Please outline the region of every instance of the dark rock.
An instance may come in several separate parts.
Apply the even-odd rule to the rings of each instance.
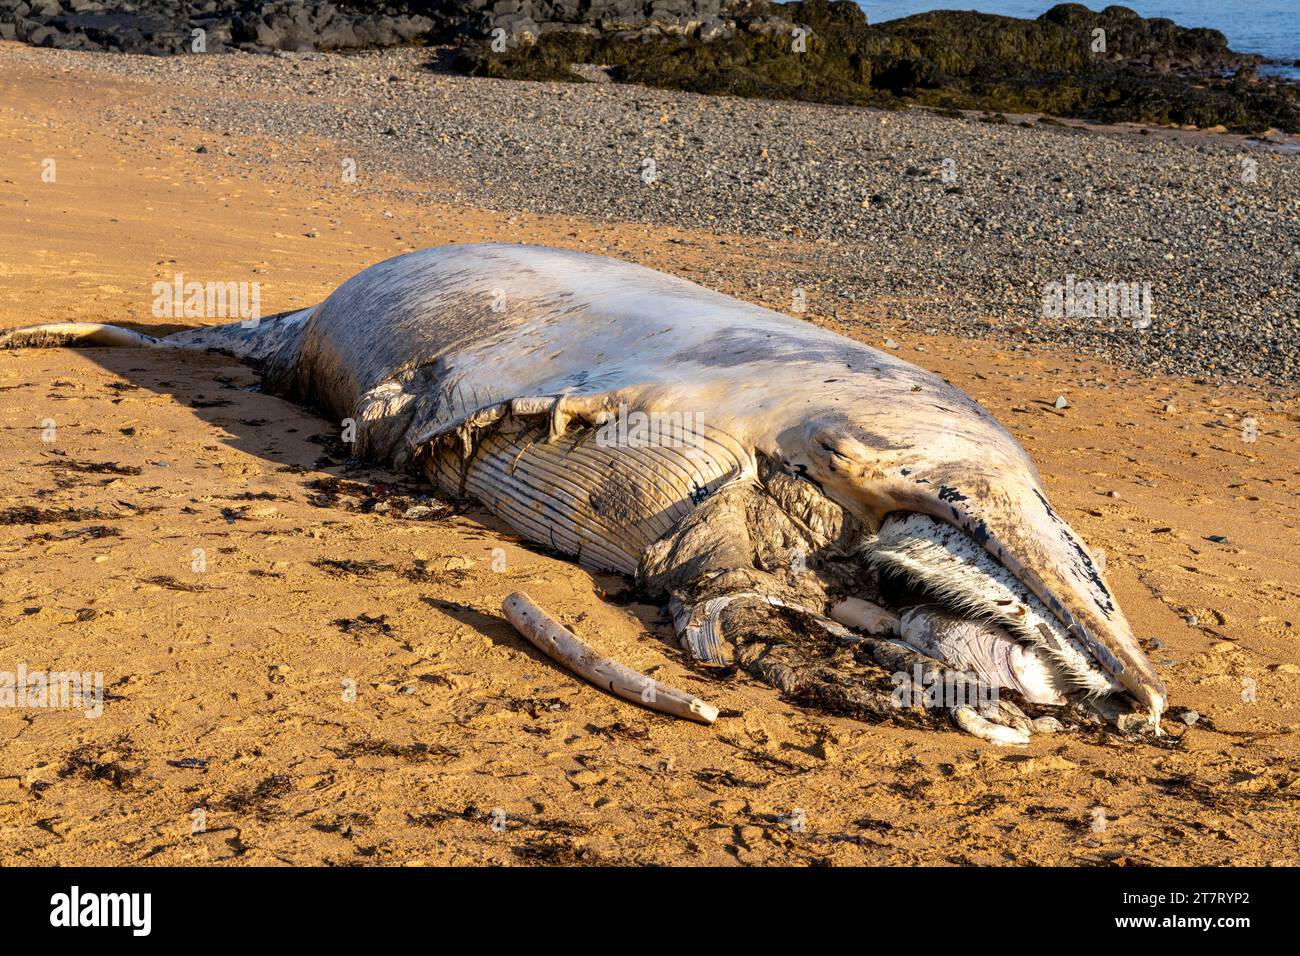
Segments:
[[[378,46],[382,47],[398,45],[402,39],[396,28],[395,21],[390,17],[376,17],[357,22],[354,26],[354,31],[362,47]]]
[[[271,25],[263,21],[259,21],[254,24],[253,29],[252,41],[261,46],[272,49],[282,48],[283,38],[279,32]]]
[[[332,50],[349,49],[359,47],[361,43],[350,21],[340,18],[332,21],[318,32],[316,43],[318,49],[323,51]]]

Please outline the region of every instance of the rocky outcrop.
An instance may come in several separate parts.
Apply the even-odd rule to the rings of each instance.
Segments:
[[[1233,52],[1219,31],[1181,28],[1168,19],[1146,19],[1118,5],[1095,12],[1079,4],[1062,4],[1031,20],[960,11],[936,11],[871,26],[859,5],[843,0],[798,0],[752,9],[736,19],[736,31],[704,44],[669,36],[629,43],[616,35],[554,34],[501,51],[471,44],[462,58],[462,68],[481,75],[535,79],[574,79],[572,64],[601,65],[608,79],[707,93],[894,107],[912,103],[947,110],[977,110],[1069,116],[1103,122],[1134,121],[1228,128],[1249,133],[1275,127],[1291,132],[1300,129],[1296,85],[1262,77],[1254,70],[1261,57]]]
[[[402,7],[374,7],[373,11],[321,2],[223,0],[171,3],[142,0],[0,0],[0,38],[21,40],[33,45],[80,50],[103,50],[157,55],[244,50],[255,52],[353,49],[397,45],[427,37],[437,26],[435,19]]]
[[[767,5],[749,0],[401,0],[391,3],[332,3],[313,0],[202,0],[174,3],[163,0],[0,0],[0,38],[65,49],[100,50],[164,55],[237,49],[252,52],[350,50],[461,38],[497,43],[498,50],[532,44],[548,33],[607,34],[631,38],[646,36],[684,36],[707,42],[734,34],[738,19],[751,19],[753,9]]]

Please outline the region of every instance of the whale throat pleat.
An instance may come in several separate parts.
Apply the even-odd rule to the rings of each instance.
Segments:
[[[715,429],[701,429],[698,433],[676,436],[673,444],[608,445],[598,442],[595,428],[578,429],[548,443],[544,427],[504,428],[481,437],[467,464],[452,446],[441,448],[430,460],[426,472],[444,493],[471,495],[526,538],[572,556],[590,568],[634,575],[646,548],[666,533],[719,486],[753,470],[752,458],[738,441]]]

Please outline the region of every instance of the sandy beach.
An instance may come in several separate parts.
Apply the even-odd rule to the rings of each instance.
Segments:
[[[925,115],[708,98],[629,87],[575,87],[439,76],[408,50],[353,56],[141,59],[0,45],[0,328],[67,320],[112,322],[161,335],[191,323],[151,315],[152,283],[174,277],[258,282],[265,314],[314,304],[365,265],[423,246],[484,240],[540,243],[626,258],[785,311],[794,287],[807,289],[807,320],[901,355],[964,388],[1014,433],[1038,464],[1058,511],[1106,558],[1107,578],[1171,692],[1171,746],[1067,734],[1002,751],[957,733],[865,724],[797,708],[743,674],[720,683],[692,669],[659,607],[642,603],[628,581],[538,553],[480,508],[413,521],[386,513],[384,497],[428,494],[405,476],[351,466],[332,453],[334,425],[255,389],[255,373],[222,356],[96,349],[0,351],[0,669],[102,671],[107,687],[102,717],[61,710],[0,709],[0,861],[9,864],[1082,864],[1293,864],[1300,860],[1300,545],[1295,256],[1300,186],[1295,157],[1257,150],[1259,190],[1239,184],[1240,143],[996,126]],[[652,714],[578,682],[524,643],[498,613],[502,596],[523,588],[615,658],[717,703],[724,715],[711,729]],[[1067,272],[1152,278],[1162,286],[1153,338],[1085,321],[1041,320],[1041,282]],[[774,158],[803,142],[802,187],[778,171],[769,187],[732,183],[725,163],[672,185],[673,156],[725,154],[701,129],[739,129],[743,121],[800,131],[764,146]],[[664,184],[642,193],[640,144],[597,158],[582,135],[621,144],[632,127],[660,144]],[[982,224],[943,213],[942,139],[972,158],[956,180]],[[1123,190],[1147,194],[1165,240],[1135,244]],[[875,181],[862,184],[829,145],[837,134],[870,149]],[[1017,201],[1039,222],[1090,197],[1073,231],[1027,232]],[[497,124],[497,171],[464,162]],[[1072,179],[1080,150],[1108,157],[1091,185]],[[430,103],[430,117],[404,124],[411,97]],[[553,122],[561,103],[575,112],[573,130]]]

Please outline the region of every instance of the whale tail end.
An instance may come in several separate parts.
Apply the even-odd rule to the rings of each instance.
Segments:
[[[52,323],[12,330],[7,332],[0,332],[0,349],[83,347],[157,347],[161,340],[117,326],[97,323]]]
[[[262,318],[183,330],[159,338],[109,324],[72,322],[47,324],[0,332],[0,350],[24,348],[114,347],[173,348],[221,352],[258,366],[265,366],[280,358],[290,358],[294,355],[306,323],[316,309],[312,307]]]

